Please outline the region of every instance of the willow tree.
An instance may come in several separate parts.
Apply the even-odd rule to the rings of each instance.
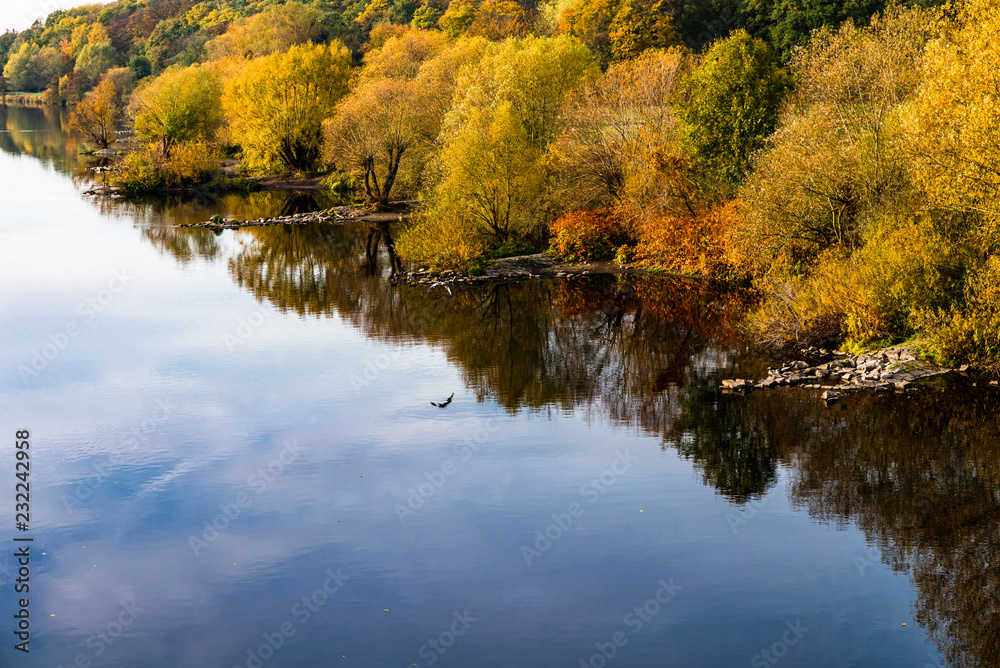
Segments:
[[[533,215],[543,184],[537,149],[531,145],[528,133],[511,103],[504,101],[492,108],[476,106],[466,114],[463,125],[449,140],[441,155],[441,162],[447,166],[447,175],[437,189],[437,208],[456,224],[476,231],[502,244],[512,233],[526,231],[533,222]]]
[[[309,44],[291,47],[287,52],[250,60],[227,83],[223,97],[223,105],[232,135],[242,145],[244,165],[250,171],[265,173],[280,170],[309,171],[317,166],[321,153],[323,121],[334,113],[336,103],[347,93],[351,67],[351,54],[342,44],[336,42],[328,46]]]
[[[367,201],[375,203],[387,203],[398,176],[402,160],[420,144],[429,141],[427,117],[419,101],[420,90],[413,81],[400,78],[384,78],[366,82],[354,91],[337,106],[335,115],[324,124],[325,141],[324,158],[338,168],[355,173],[363,183]]]
[[[591,82],[569,98],[563,111],[562,132],[551,148],[567,183],[571,205],[585,208],[620,204],[632,193],[655,189],[655,185],[648,183],[651,177],[654,151],[676,151],[678,142],[677,121],[671,101],[677,87],[690,67],[692,56],[683,49],[651,49],[636,59],[614,64],[599,78]]]
[[[546,185],[544,157],[547,147],[557,134],[560,110],[566,97],[597,71],[593,56],[583,44],[574,38],[563,36],[554,38],[530,38],[492,43],[478,62],[461,70],[457,77],[452,107],[445,118],[439,140],[442,146],[439,158],[440,178],[433,193],[434,207],[442,218],[457,226],[468,227],[498,243],[503,243],[514,233],[525,232],[536,223]]]
[[[175,65],[154,79],[148,79],[133,94],[130,109],[135,122],[135,132],[139,138],[157,147],[162,157],[167,158],[175,145],[182,142],[212,141],[222,122],[221,94],[222,86],[218,76],[211,70],[196,66],[184,68]]]

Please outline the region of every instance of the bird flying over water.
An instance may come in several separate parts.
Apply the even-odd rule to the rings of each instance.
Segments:
[[[449,295],[453,294],[451,290],[450,286],[443,282],[438,281],[434,283],[427,289],[429,293],[433,288],[438,287],[442,287],[448,291]]]
[[[451,403],[453,399],[454,393],[452,393],[444,402],[438,403],[431,401],[431,405],[441,408],[445,408]]]

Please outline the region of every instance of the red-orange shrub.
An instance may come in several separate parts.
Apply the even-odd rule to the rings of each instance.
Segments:
[[[635,250],[635,264],[642,267],[686,274],[715,275],[725,273],[729,265],[727,254],[727,242],[728,232],[737,216],[737,201],[731,201],[713,209],[706,214],[698,216],[661,216],[648,219],[639,229],[639,240]]]
[[[578,262],[596,260],[604,260],[613,258],[619,246],[629,241],[625,227],[612,209],[597,209],[589,211],[576,211],[565,214],[552,224],[549,254],[558,260]]]

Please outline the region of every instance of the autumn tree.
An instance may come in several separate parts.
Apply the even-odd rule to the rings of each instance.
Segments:
[[[511,0],[485,0],[479,5],[474,19],[467,29],[468,34],[474,36],[481,36],[490,40],[501,40],[510,37],[524,37],[528,32],[527,17],[521,5]]]
[[[471,227],[501,244],[514,232],[524,232],[535,222],[545,184],[545,168],[542,161],[547,147],[558,133],[558,120],[563,101],[585,78],[597,74],[593,56],[578,40],[564,36],[555,38],[530,38],[491,43],[478,63],[461,70],[457,78],[452,108],[445,117],[439,141],[442,147],[438,162],[441,172],[433,197],[438,215],[458,226]]]
[[[358,73],[359,79],[368,81],[383,78],[412,78],[416,76],[422,64],[442,51],[448,44],[448,40],[444,34],[435,30],[409,29],[398,36],[389,38],[384,44],[367,52],[364,58],[364,66]]]
[[[211,141],[223,121],[221,102],[222,85],[217,74],[208,69],[196,66],[184,68],[175,65],[154,79],[148,79],[134,93],[130,107],[135,123],[135,131],[138,138],[157,146],[162,157],[169,157],[172,148],[179,143],[195,141]]]
[[[251,60],[227,83],[223,103],[231,131],[243,148],[244,164],[250,171],[265,172],[280,169],[307,171],[315,168],[320,157],[323,121],[333,115],[336,103],[347,93],[351,67],[351,54],[342,44],[334,43],[330,45],[295,45],[286,52]]]
[[[90,88],[96,84],[104,72],[114,67],[118,58],[117,54],[103,26],[96,24],[89,31],[86,44],[80,47],[75,58],[75,71],[79,73],[85,88]]]
[[[114,133],[118,126],[118,121],[122,110],[117,88],[111,79],[106,79],[84,97],[82,101],[76,106],[69,119],[70,128],[101,149],[106,149],[114,139]]]
[[[563,113],[562,132],[551,148],[566,182],[570,206],[587,208],[622,204],[627,200],[634,200],[643,209],[651,203],[643,195],[655,191],[666,196],[662,183],[654,183],[654,151],[679,152],[677,122],[671,101],[677,87],[690,66],[691,56],[681,49],[647,51],[636,59],[614,64],[599,78],[588,84],[568,99]]]
[[[612,60],[610,33],[611,24],[621,6],[621,0],[578,0],[563,11],[559,19],[559,26],[561,30],[583,41],[593,52],[602,66],[607,66]]]
[[[905,110],[906,129],[916,151],[915,176],[934,206],[942,210],[977,217],[994,230],[993,249],[1000,249],[1000,172],[997,168],[1000,158],[1000,112],[994,103],[1000,57],[992,45],[992,36],[1000,26],[1000,20],[991,4],[982,0],[972,0],[967,6],[954,30],[928,44],[923,71],[925,78],[913,102]]]
[[[686,82],[686,98],[679,108],[687,140],[700,161],[712,175],[721,180],[736,183],[748,172],[753,154],[764,147],[767,137],[774,131],[781,103],[790,86],[790,81],[775,52],[763,41],[751,37],[744,31],[736,31],[730,37],[713,44]]]
[[[535,147],[545,147],[558,133],[558,119],[566,96],[579,87],[585,79],[596,75],[598,71],[592,54],[579,40],[566,36],[550,38],[529,37],[522,40],[509,40],[491,45],[476,65],[464,70],[457,84],[455,105],[452,112],[456,122],[460,121],[462,114],[473,107],[494,104],[502,100],[508,101],[526,131],[527,140]]]
[[[492,238],[497,244],[506,241],[512,233],[527,231],[532,225],[542,183],[537,148],[532,146],[529,135],[513,105],[508,100],[491,107],[474,107],[465,114],[463,125],[450,136],[440,157],[448,172],[436,191],[435,212],[453,224]]]
[[[439,21],[440,27],[447,35],[453,39],[457,38],[461,35],[471,26],[475,19],[479,4],[479,0],[452,0],[447,9]]]
[[[450,43],[433,57],[422,63],[416,75],[416,84],[421,92],[420,101],[424,108],[429,136],[438,137],[446,114],[451,108],[455,90],[464,71],[476,67],[486,52],[488,43],[483,37],[472,38],[464,37]]]
[[[230,57],[249,59],[286,51],[291,47],[320,39],[323,29],[319,22],[322,13],[317,9],[298,2],[289,2],[268,9],[232,24],[225,33],[206,43],[207,58],[211,60]]]
[[[324,156],[328,162],[357,175],[364,185],[366,199],[370,202],[387,203],[398,175],[402,160],[422,142],[429,142],[427,123],[419,99],[421,91],[412,80],[400,78],[383,78],[365,82],[337,105],[335,115],[324,124],[325,137]]]
[[[629,59],[637,56],[646,49],[679,46],[682,42],[677,26],[675,5],[665,0],[577,0],[564,11],[559,21],[562,30],[580,39],[592,49],[603,67],[612,62]]]
[[[682,45],[682,40],[671,11],[673,5],[667,0],[623,0],[609,27],[609,40],[612,60],[619,61],[634,58],[649,48],[662,48]]]
[[[808,261],[833,244],[853,247],[860,242],[861,226],[867,215],[893,207],[894,201],[907,196],[906,166],[911,149],[901,142],[895,120],[902,105],[911,98],[920,82],[924,46],[934,34],[935,24],[926,11],[910,10],[889,13],[862,29],[847,23],[837,31],[822,30],[792,63],[799,85],[773,139],[773,146],[758,156],[755,170],[739,194],[746,204],[744,220],[736,235],[752,262],[763,269],[782,257],[784,262]]]

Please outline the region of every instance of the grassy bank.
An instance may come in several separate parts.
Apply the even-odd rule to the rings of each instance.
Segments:
[[[8,92],[4,98],[5,104],[18,105],[44,105],[49,103],[44,100],[44,92],[39,92],[35,93],[31,92]]]

